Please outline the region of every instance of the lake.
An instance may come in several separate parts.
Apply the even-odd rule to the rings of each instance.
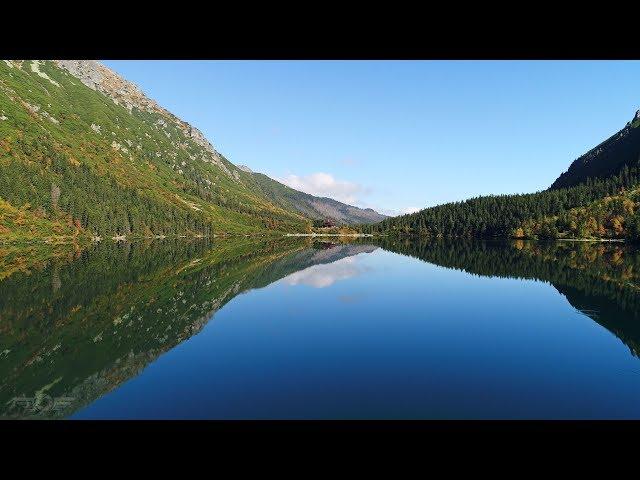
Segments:
[[[628,245],[579,242],[556,243],[379,239],[295,238],[273,239],[214,239],[103,243],[81,250],[72,246],[0,247],[0,417],[7,418],[130,419],[545,419],[640,418],[640,251]]]

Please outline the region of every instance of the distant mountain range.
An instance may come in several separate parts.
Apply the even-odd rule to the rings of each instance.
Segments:
[[[218,152],[200,130],[177,117],[148,97],[135,85],[96,61],[63,60],[55,61],[0,60],[0,185],[0,238],[68,237],[82,235],[123,237],[169,235],[250,234],[265,232],[308,232],[314,220],[329,220],[338,225],[376,222],[386,217],[373,211],[299,192],[263,175],[236,166]]]
[[[345,204],[327,197],[319,197],[298,191],[272,179],[264,174],[251,172],[253,178],[259,186],[261,193],[275,204],[286,210],[298,212],[308,218],[320,220],[325,219],[330,219],[341,225],[352,224],[366,224],[375,223],[383,220],[388,217],[370,208],[364,209]]]

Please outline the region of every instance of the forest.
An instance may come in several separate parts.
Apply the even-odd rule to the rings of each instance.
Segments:
[[[38,65],[47,78],[34,74],[26,61],[20,69],[15,63],[0,62],[0,199],[0,236],[2,240],[18,238],[38,238],[59,239],[121,236],[140,237],[171,235],[204,236],[215,234],[257,234],[266,232],[307,231],[311,222],[296,212],[287,211],[266,199],[255,187],[251,175],[238,169],[221,155],[206,149],[189,138],[166,113],[136,109],[128,110],[101,93],[91,89],[48,61]]]
[[[222,155],[195,142],[165,113],[134,108],[129,111],[98,91],[88,88],[50,61],[38,66],[44,77],[27,68],[4,62],[0,64],[0,240],[45,239],[50,242],[110,237],[121,238],[172,236],[253,235],[292,233],[362,233],[399,236],[546,239],[600,239],[640,241],[640,166],[636,152],[640,143],[639,123],[629,123],[623,130],[578,159],[550,188],[536,193],[483,196],[424,209],[416,213],[390,218],[371,224],[383,215],[297,192],[266,177],[237,168]]]
[[[549,282],[564,295],[573,306],[618,336],[629,348],[633,355],[640,356],[640,297],[637,286],[640,269],[640,250],[635,246],[618,243],[568,242],[540,242],[523,240],[499,241],[457,240],[452,242],[444,239],[384,237],[375,241],[385,249],[440,266],[482,276],[534,280]]]
[[[589,179],[584,183],[568,188],[549,189],[531,194],[499,195],[481,196],[464,201],[449,203],[425,209],[415,213],[387,219],[377,224],[358,226],[358,230],[364,233],[400,235],[416,235],[430,237],[526,238],[531,239],[580,238],[599,238],[640,240],[640,222],[638,206],[638,192],[634,189],[640,182],[640,166],[637,162],[631,166],[625,165],[620,172],[605,179]]]

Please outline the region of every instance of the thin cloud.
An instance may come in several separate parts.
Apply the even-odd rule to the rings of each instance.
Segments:
[[[359,196],[369,193],[369,189],[357,183],[344,180],[337,179],[331,174],[322,172],[318,172],[304,176],[299,176],[294,174],[290,174],[283,178],[277,179],[281,182],[290,187],[316,196],[329,197],[348,204],[354,204],[358,202]]]
[[[422,209],[419,207],[409,206],[411,207],[406,207],[400,210],[400,213],[403,214],[408,214],[417,212]]]
[[[420,207],[408,206],[410,207],[405,207],[398,209],[393,209],[381,208],[377,210],[380,213],[390,216],[396,216],[413,213],[420,211],[424,207]]]

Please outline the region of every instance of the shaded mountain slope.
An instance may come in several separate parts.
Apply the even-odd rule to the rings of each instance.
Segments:
[[[571,187],[585,182],[589,179],[606,178],[619,173],[625,165],[629,167],[636,166],[640,158],[640,116],[640,109],[631,121],[622,129],[612,136],[572,162],[568,170],[560,175],[553,183],[550,188],[555,189]]]
[[[386,219],[377,224],[360,226],[360,230],[366,233],[377,233],[434,237],[529,238],[580,238],[625,237],[640,241],[640,216],[634,202],[627,192],[640,186],[640,112],[624,129],[574,162],[569,169],[548,189],[529,194],[487,195],[427,208],[415,213]]]

